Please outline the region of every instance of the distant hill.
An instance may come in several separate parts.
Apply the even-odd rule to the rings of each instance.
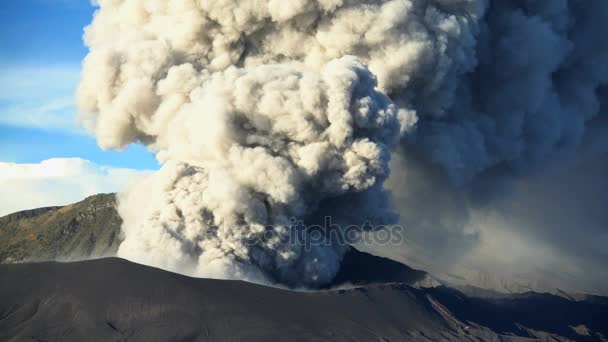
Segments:
[[[608,299],[599,297],[586,297],[579,301],[546,294],[505,295],[499,298],[474,298],[452,289],[443,287],[419,289],[401,284],[370,285],[346,290],[307,292],[290,291],[242,282],[191,278],[118,259],[102,259],[82,262],[0,265],[0,341],[402,341],[605,341],[608,334]]]
[[[0,218],[0,263],[11,263],[33,261],[63,260],[65,261],[107,256],[114,256],[120,243],[120,233],[121,219],[115,209],[116,198],[114,194],[102,194],[90,197],[78,203],[62,207],[43,208],[19,212]]]

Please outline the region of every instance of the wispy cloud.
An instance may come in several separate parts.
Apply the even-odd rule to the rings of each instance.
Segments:
[[[65,96],[66,95],[73,96],[75,88],[78,82],[80,75],[80,65],[21,66],[9,65],[0,65],[0,100],[20,101],[44,98]]]
[[[77,125],[75,118],[76,110],[74,94],[79,77],[79,66],[6,66],[0,66],[0,124],[22,127],[30,127],[62,131],[76,134],[80,134],[84,131]]]

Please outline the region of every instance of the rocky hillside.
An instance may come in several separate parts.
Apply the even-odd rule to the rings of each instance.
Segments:
[[[9,263],[33,261],[60,260],[72,260],[115,255],[120,241],[120,230],[121,220],[115,209],[115,196],[111,194],[103,194],[90,197],[78,203],[62,207],[43,208],[19,212],[0,218],[0,263]]]

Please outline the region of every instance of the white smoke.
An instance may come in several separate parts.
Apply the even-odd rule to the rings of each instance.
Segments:
[[[100,10],[85,37],[91,52],[85,61],[79,93],[79,103],[89,129],[93,131],[103,148],[121,148],[137,140],[148,144],[164,164],[161,171],[128,190],[119,201],[119,211],[124,220],[125,242],[120,246],[119,255],[137,261],[200,276],[278,281],[292,285],[320,285],[330,281],[338,269],[343,246],[314,246],[306,251],[302,243],[285,243],[293,233],[292,218],[303,219],[313,216],[322,200],[358,193],[383,191],[380,186],[388,175],[389,149],[416,120],[412,112],[397,108],[387,96],[379,92],[376,78],[362,61],[342,51],[330,53],[321,44],[305,46],[317,31],[312,29],[340,4],[306,3],[287,7],[271,1],[261,6],[259,2],[131,1],[100,1]],[[377,5],[369,14],[360,6],[340,9],[367,21],[365,32],[373,26],[376,19],[394,14],[395,1],[390,7]],[[325,38],[329,44],[335,44],[334,35],[344,36],[341,27],[350,24],[336,16],[336,24],[328,22]],[[360,210],[362,221],[374,215],[368,210]],[[388,53],[370,48],[369,54]]]
[[[128,190],[119,201],[126,238],[119,255],[141,262],[198,275],[278,281],[292,285],[319,285],[331,280],[340,264],[341,248],[336,245],[305,251],[301,245],[280,243],[290,232],[289,218],[313,219],[321,213],[334,215],[336,221],[351,224],[391,217],[382,183],[387,178],[390,149],[401,136],[403,155],[391,182],[408,199],[416,198],[419,186],[407,182],[410,166],[431,182],[438,178],[446,184],[444,202],[428,199],[428,207],[461,197],[468,203],[471,196],[496,185],[504,175],[516,176],[565,151],[574,150],[600,109],[597,89],[608,81],[608,45],[602,37],[608,6],[604,1],[563,0],[550,2],[465,0],[99,0],[99,9],[84,38],[91,51],[85,60],[78,96],[82,120],[103,148],[122,148],[133,142],[145,142],[164,165],[161,171]],[[426,201],[413,206],[410,199],[399,210],[406,223],[421,223]],[[448,214],[466,222],[468,213],[455,208]],[[260,238],[272,230],[274,239]]]
[[[367,69],[353,58],[346,57],[328,64],[320,74],[296,71],[283,65],[271,65],[242,69],[231,68],[223,72],[216,72],[190,93],[189,101],[180,105],[176,112],[162,114],[166,132],[155,137],[156,147],[166,161],[161,171],[132,189],[121,199],[119,209],[124,221],[125,242],[120,246],[119,255],[139,261],[208,277],[225,277],[261,280],[265,276],[257,268],[272,273],[277,280],[291,284],[315,285],[330,281],[339,264],[340,250],[305,251],[302,244],[284,243],[293,232],[291,218],[303,218],[313,213],[321,199],[369,190],[388,175],[389,146],[398,140],[400,126],[396,108],[387,97],[375,91],[376,82]],[[193,72],[190,66],[169,71],[167,78],[159,82],[159,88],[174,95],[167,87],[183,84],[184,69]]]

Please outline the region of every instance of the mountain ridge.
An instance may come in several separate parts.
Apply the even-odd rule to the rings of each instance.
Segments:
[[[65,206],[57,206],[21,211],[0,218],[0,263],[8,263],[36,261],[62,260],[67,261],[102,257],[115,255],[121,242],[120,235],[120,228],[122,221],[115,209],[116,199],[115,194],[99,194],[87,198],[82,201]]]

